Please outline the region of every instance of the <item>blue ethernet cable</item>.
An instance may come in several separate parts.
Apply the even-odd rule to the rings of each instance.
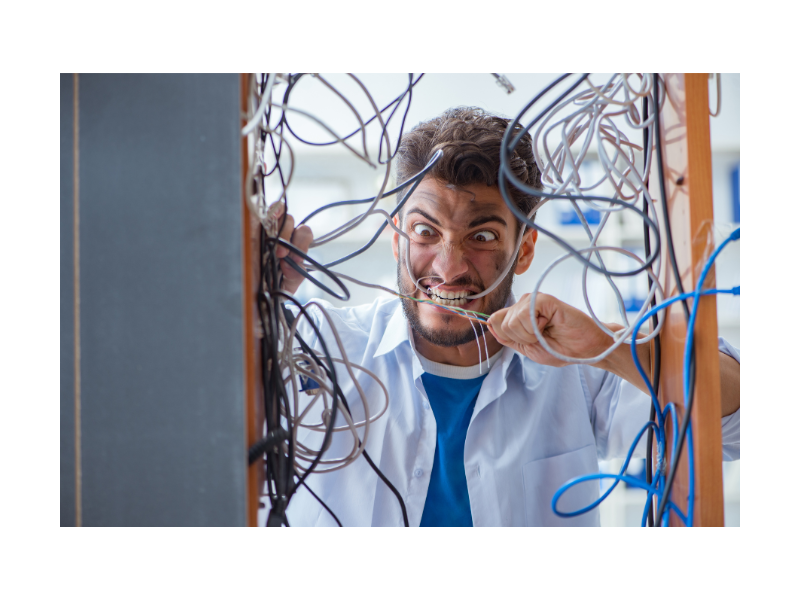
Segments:
[[[691,298],[697,299],[701,296],[725,293],[739,295],[739,285],[733,288],[723,290],[715,289],[698,292],[690,292],[673,297],[661,303],[646,313],[634,326],[631,343],[632,356],[635,366],[648,387],[652,400],[657,408],[656,413],[659,417],[659,427],[663,428],[664,423],[663,416],[666,411],[670,411],[676,427],[673,431],[673,457],[677,449],[678,443],[676,435],[678,420],[676,411],[673,403],[668,403],[662,412],[658,406],[657,397],[651,383],[640,362],[636,350],[636,340],[641,325],[654,314],[676,302]],[[687,429],[689,457],[690,485],[689,495],[692,501],[690,505],[693,509],[694,477],[693,450],[691,434],[691,430]],[[690,330],[692,337],[687,337],[685,356],[691,356],[693,337],[693,330]],[[684,361],[684,374],[685,385],[688,385],[688,372],[690,361]],[[690,321],[692,328],[694,323],[692,319],[696,311],[697,300],[693,303]],[[689,510],[689,518],[687,524],[692,522],[692,510]],[[685,388],[684,405],[686,405],[686,399],[689,390]],[[663,448],[659,446],[659,454]]]
[[[689,377],[691,362],[693,355],[694,332],[698,305],[700,295],[704,295],[701,290],[709,270],[722,250],[732,241],[740,239],[740,228],[736,228],[712,253],[707,260],[702,271],[694,292],[694,298],[687,328],[687,338],[685,347],[683,376],[684,388],[684,405],[688,407],[691,402],[692,391],[689,387]],[[684,427],[687,438],[687,450],[689,454],[689,469],[690,473],[689,490],[689,497],[687,503],[687,509],[690,527],[693,521],[694,489],[693,437],[690,425],[691,415],[687,413]],[[737,286],[728,293],[739,295],[741,287]],[[673,477],[672,472],[667,482],[667,494],[671,486],[671,482]],[[658,513],[662,514],[665,507],[659,507]],[[720,290],[716,293],[727,293]]]
[[[649,390],[659,422],[648,421],[636,436],[618,474],[605,474],[599,473],[577,477],[568,481],[555,492],[551,502],[551,510],[560,517],[578,516],[598,506],[613,490],[620,481],[647,491],[647,499],[641,525],[645,525],[652,497],[656,495],[660,512],[664,513],[662,525],[668,525],[669,511],[673,511],[686,526],[693,526],[694,498],[694,479],[693,440],[690,419],[691,415],[687,414],[686,432],[689,467],[689,489],[686,515],[664,495],[665,488],[663,467],[665,418],[668,412],[676,425],[673,429],[673,463],[678,447],[677,429],[678,421],[675,403],[669,403],[661,409],[649,378],[642,367],[636,351],[636,341],[641,325],[658,312],[678,301],[693,299],[687,330],[687,337],[684,352],[683,377],[684,387],[684,406],[688,405],[689,393],[689,376],[694,338],[694,328],[700,295],[727,294],[740,295],[740,285],[729,289],[714,289],[702,291],[702,286],[709,271],[719,254],[729,242],[741,239],[739,227],[714,250],[705,263],[695,290],[664,301],[643,315],[635,325],[632,333],[631,350],[634,363]],[[658,448],[657,475],[649,486],[634,478],[624,475],[634,451],[642,436],[649,428],[653,428]],[[601,497],[586,507],[567,513],[558,510],[557,502],[568,489],[580,483],[597,479],[613,479],[614,483]],[[671,472],[677,465],[672,464]]]

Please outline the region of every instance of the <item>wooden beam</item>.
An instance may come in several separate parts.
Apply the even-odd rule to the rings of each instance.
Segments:
[[[247,196],[250,192],[252,184],[247,178],[249,157],[247,137],[242,136],[241,141],[242,165],[242,219],[244,303],[245,389],[246,415],[246,433],[247,447],[244,454],[247,458],[247,449],[262,437],[264,422],[261,379],[260,345],[257,338],[258,310],[256,301],[259,273],[258,257],[259,233],[259,224],[248,207]],[[264,483],[264,460],[260,458],[248,467],[247,488],[247,512],[248,526],[257,526],[257,516]],[[240,104],[242,113],[241,124],[245,126],[248,105],[250,74],[240,74]]]
[[[664,74],[666,92],[660,116],[667,202],[678,268],[685,292],[694,290],[702,268],[714,248],[711,158],[707,74],[671,74]],[[700,300],[695,331],[696,374],[695,397],[691,418],[694,443],[695,487],[694,526],[724,526],[724,512],[722,478],[721,407],[716,305],[716,296],[706,296]],[[682,367],[687,324],[681,303],[675,303],[667,311],[661,336],[662,358],[659,400],[662,407],[671,401],[677,406],[679,418],[683,420],[684,404]],[[671,495],[672,500],[685,514],[689,485],[687,441],[681,456]],[[680,293],[670,264],[668,248],[663,244],[660,280],[668,297]],[[659,205],[662,201],[658,187],[658,164],[654,161],[650,180],[651,194]],[[714,287],[716,273],[712,267],[703,287]],[[666,435],[669,458],[673,424],[668,422]],[[666,241],[663,218],[663,205],[659,206],[662,240]],[[669,525],[682,525],[677,516],[671,516]]]

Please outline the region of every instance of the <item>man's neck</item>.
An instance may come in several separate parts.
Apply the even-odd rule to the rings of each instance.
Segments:
[[[418,353],[429,360],[443,364],[464,367],[477,365],[482,360],[487,360],[484,339],[480,338],[480,353],[479,355],[478,343],[474,341],[461,345],[447,347],[435,345],[424,339],[412,329],[414,347]],[[503,348],[488,331],[484,333],[489,356],[493,356]]]

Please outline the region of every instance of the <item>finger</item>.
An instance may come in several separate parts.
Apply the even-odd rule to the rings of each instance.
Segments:
[[[525,339],[525,341],[532,340],[536,340],[530,316],[530,304],[526,303],[525,305],[519,304],[514,306],[515,310],[511,316],[509,325],[517,332],[520,337]]]
[[[488,320],[488,323],[495,326],[499,326],[502,322],[506,315],[510,309],[511,308],[503,308],[498,310],[491,314]]]
[[[541,315],[545,317],[549,322],[558,310],[558,300],[549,294],[538,293],[534,302],[535,306],[535,312],[537,316]]]
[[[508,310],[506,307],[497,311],[490,315],[486,323],[488,328],[492,335],[500,341],[499,329],[502,322],[505,314]]]
[[[497,341],[503,345],[509,345],[511,342],[500,335],[492,325],[491,323],[487,323],[487,327],[492,335]]]
[[[280,238],[290,242],[294,231],[294,218],[290,215],[286,215],[282,228],[279,234]],[[289,249],[279,244],[276,249],[276,256],[279,258],[285,258],[289,253]]]
[[[291,243],[303,254],[307,254],[308,250],[313,239],[313,234],[310,228],[306,225],[302,225],[296,229],[292,235]],[[299,282],[304,276],[285,261],[281,261],[280,266],[285,278],[288,282]],[[296,263],[299,267],[303,266],[304,257],[295,252],[291,252],[288,257]]]
[[[503,345],[509,345],[518,341],[514,336],[513,327],[510,327],[510,323],[513,318],[514,313],[521,301],[510,307],[501,309],[493,313],[489,318],[488,325],[493,336]]]
[[[303,253],[307,255],[311,243],[313,240],[313,233],[311,229],[308,225],[300,225],[293,233],[291,239],[291,243]]]
[[[494,328],[497,333],[504,341],[504,345],[508,345],[524,343],[525,339],[521,337],[517,327],[515,325],[517,305],[514,305],[505,311],[500,319],[494,324]]]

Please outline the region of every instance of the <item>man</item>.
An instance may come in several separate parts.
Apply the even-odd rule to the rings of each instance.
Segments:
[[[649,416],[650,399],[625,344],[593,366],[566,364],[544,350],[534,335],[528,309],[535,304],[536,324],[552,348],[563,355],[579,358],[601,355],[613,342],[586,314],[548,295],[512,297],[512,276],[526,272],[533,259],[538,232],[524,229],[506,205],[497,186],[500,143],[508,121],[476,109],[459,108],[418,126],[404,136],[396,158],[398,183],[403,183],[423,168],[437,149],[444,155],[411,196],[394,222],[409,238],[393,234],[398,288],[404,295],[492,315],[486,333],[476,330],[469,320],[428,302],[379,299],[369,306],[328,310],[350,360],[373,372],[391,392],[388,412],[371,426],[365,448],[405,501],[411,526],[599,525],[597,509],[573,518],[559,518],[549,504],[556,490],[569,479],[598,471],[598,459],[623,456]],[[308,477],[308,484],[346,526],[403,525],[399,501],[361,457],[343,470]],[[722,425],[725,458],[739,458],[739,352],[721,340]],[[334,525],[334,520],[314,497],[301,488],[291,502],[287,514],[291,525]],[[528,134],[512,157],[511,166],[519,180],[541,186]],[[597,480],[573,487],[560,500],[559,509],[564,512],[580,509],[598,498]],[[312,239],[311,230],[288,219],[281,235],[306,252]],[[345,456],[352,447],[352,439],[337,433],[326,456]],[[283,263],[284,287],[292,294],[303,277]],[[534,206],[537,198],[513,190],[513,199],[525,214]],[[330,349],[336,346],[320,311],[311,311]],[[381,392],[366,376],[359,381],[377,408]],[[339,382],[348,398],[355,397],[354,386],[342,370]],[[301,433],[305,445],[319,448],[322,435]],[[642,365],[650,365],[648,344],[638,347]],[[502,276],[500,283],[481,298],[465,299],[490,288]],[[310,326],[299,327],[306,340],[314,339]],[[356,402],[349,402],[356,419],[363,418]],[[644,456],[644,443],[639,444],[637,456]],[[407,265],[405,243],[410,245]]]

